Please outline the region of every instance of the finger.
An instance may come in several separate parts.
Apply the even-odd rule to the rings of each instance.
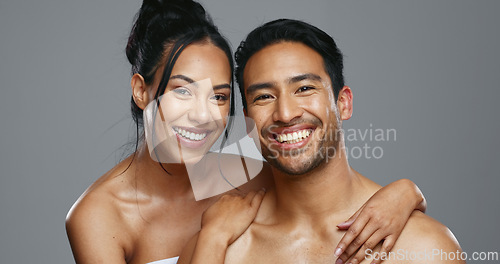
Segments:
[[[354,264],[361,263],[365,258],[366,260],[366,256],[373,256],[374,249],[385,237],[385,236],[382,232],[378,231],[377,231],[366,240],[361,247],[352,258],[350,262],[350,263]]]
[[[228,201],[232,200],[236,198],[242,198],[244,197],[240,194],[236,193],[229,193],[222,195],[219,199],[219,201]]]
[[[251,202],[251,207],[254,208],[258,209],[263,200],[265,193],[265,189],[263,189],[256,193],[256,194],[253,198]]]
[[[250,191],[245,197],[244,199],[249,205],[255,196],[256,196],[257,192],[255,191]]]
[[[367,224],[363,229],[358,236],[354,238],[350,244],[346,244],[347,246],[344,251],[343,255],[345,255],[345,258],[348,259],[352,257],[360,248],[362,248],[365,243],[371,236],[375,234],[378,229],[377,227],[369,224]],[[381,240],[382,240],[384,236],[380,236],[379,241],[378,239],[377,243]],[[361,257],[365,255],[364,251],[361,255]],[[376,244],[375,245],[369,244],[373,248]],[[372,242],[370,241],[370,243],[374,243]]]
[[[351,225],[338,244],[336,249],[334,253],[337,257],[341,256],[345,250],[347,246],[351,244],[354,239],[358,236],[365,227],[369,219],[370,218],[362,217],[357,217],[356,221]],[[345,260],[347,259],[342,259]]]
[[[395,240],[393,236],[388,236],[384,241],[381,248],[379,252],[380,252],[379,256],[388,256],[389,253],[392,249],[395,243]],[[372,262],[370,263],[374,264],[378,264],[381,263],[383,259],[380,257],[378,258],[374,258]]]
[[[338,228],[342,230],[344,230],[348,229],[357,218],[363,209],[364,209],[365,205],[364,205],[356,211],[349,219],[337,225]]]

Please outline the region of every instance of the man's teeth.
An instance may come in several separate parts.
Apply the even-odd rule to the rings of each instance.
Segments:
[[[308,129],[304,129],[304,130],[297,131],[292,133],[282,134],[278,134],[276,138],[277,141],[281,143],[293,144],[301,141],[308,137],[311,133],[312,132]]]
[[[185,138],[191,140],[195,141],[199,141],[203,139],[207,136],[207,133],[197,134],[193,132],[190,132],[180,128],[175,128],[173,129],[177,132],[176,133]]]

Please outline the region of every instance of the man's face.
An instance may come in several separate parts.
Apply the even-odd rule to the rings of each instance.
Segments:
[[[339,124],[339,120],[330,78],[325,70],[323,59],[320,54],[302,43],[292,42],[283,42],[268,46],[253,55],[248,61],[244,70],[244,87],[247,104],[247,115],[255,120],[259,136],[263,156],[274,166],[287,173],[297,175],[307,173],[337,153],[340,139],[336,134]]]

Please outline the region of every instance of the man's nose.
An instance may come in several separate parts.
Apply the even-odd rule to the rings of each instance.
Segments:
[[[303,116],[303,110],[300,105],[296,98],[293,98],[293,96],[287,95],[281,95],[277,100],[276,106],[275,110],[273,114],[273,121],[287,123],[291,122],[295,118]]]

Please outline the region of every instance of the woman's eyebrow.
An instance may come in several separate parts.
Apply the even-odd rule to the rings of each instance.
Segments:
[[[197,88],[196,82],[198,81],[195,81],[189,77],[184,75],[173,75],[175,76],[171,76],[170,79],[181,79],[191,84],[194,84]],[[213,86],[213,90],[225,89],[229,89],[231,88],[230,84],[226,83],[225,84],[221,84]]]
[[[192,79],[184,75],[173,75],[175,76],[171,76],[170,79],[181,79],[189,83],[193,83],[196,82]]]
[[[225,83],[226,84],[221,84],[213,86],[213,90],[225,89],[229,89],[232,87],[229,84]]]

